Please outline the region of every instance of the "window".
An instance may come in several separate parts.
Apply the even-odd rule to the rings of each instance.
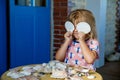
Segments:
[[[15,5],[20,6],[38,6],[45,7],[46,5],[46,0],[15,0]]]

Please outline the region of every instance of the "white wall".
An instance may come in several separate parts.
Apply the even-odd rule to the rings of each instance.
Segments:
[[[99,58],[96,62],[96,67],[100,67],[104,65],[104,61],[105,47],[105,34],[106,20],[106,10],[107,0],[86,0],[86,9],[87,9],[93,12],[94,16],[95,16],[97,29],[98,38],[100,45],[100,53]]]

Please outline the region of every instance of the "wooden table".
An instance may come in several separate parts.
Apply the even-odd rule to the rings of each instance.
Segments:
[[[94,71],[90,71],[90,73],[89,71],[90,75],[94,75],[96,77],[93,79],[89,79],[85,76],[82,76],[83,80],[103,80],[102,76],[98,73]],[[44,76],[40,77],[39,76],[39,80],[63,80],[65,79],[61,79],[51,78],[50,75],[52,74],[45,74]],[[11,78],[12,77],[7,76],[7,74],[9,71],[9,70],[4,73],[3,74],[1,77],[1,80],[15,80]],[[17,67],[17,69],[21,69],[23,66],[19,67]]]

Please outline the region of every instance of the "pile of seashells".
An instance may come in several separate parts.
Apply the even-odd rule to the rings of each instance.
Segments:
[[[64,78],[66,80],[83,80],[81,76],[86,76],[90,79],[92,79],[96,77],[94,76],[90,76],[89,71],[89,69],[80,67],[73,67],[68,65],[68,64],[55,60],[52,60],[54,61],[50,61],[49,63],[38,64],[34,65],[23,66],[22,68],[18,68],[10,69],[8,73],[7,72],[7,76],[8,76],[14,79],[15,80],[40,80],[40,77],[45,76],[45,74],[50,74],[50,77],[55,78]]]

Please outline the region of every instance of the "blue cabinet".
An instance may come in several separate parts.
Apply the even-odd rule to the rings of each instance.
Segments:
[[[9,10],[10,11],[9,14],[7,13],[8,11],[6,11],[7,1],[5,0],[0,0],[0,75],[4,72],[9,68],[11,68],[23,65],[32,64],[36,64],[40,63],[47,62],[50,60],[50,19],[50,0],[9,0],[9,6],[10,4]],[[25,4],[23,4],[24,1],[32,1]],[[42,3],[38,1],[43,1]],[[8,20],[10,24],[7,23]],[[9,15],[9,19],[8,16],[6,15]],[[36,2],[37,1],[39,2]]]
[[[34,1],[40,1],[38,0],[26,0],[31,2],[27,3],[26,1],[24,5],[23,3],[25,2],[22,0],[10,0],[10,65],[11,69],[13,67],[30,64],[36,64],[40,63],[47,62],[50,60],[50,19],[50,0],[39,0],[41,1],[45,1],[44,4],[39,4]],[[22,1],[24,2],[21,2]]]
[[[7,51],[6,44],[7,46],[6,39],[6,0],[0,0],[0,76],[5,70],[6,72],[7,66]]]

